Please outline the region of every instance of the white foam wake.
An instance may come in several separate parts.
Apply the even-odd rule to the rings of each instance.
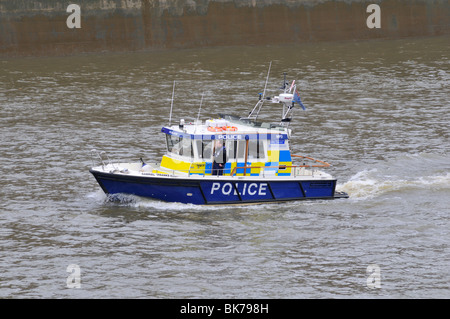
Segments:
[[[260,209],[263,204],[255,205],[205,205],[185,204],[177,202],[166,202],[154,199],[125,194],[118,194],[110,196],[105,194],[102,190],[98,190],[98,191],[87,194],[87,197],[101,205],[108,203],[114,205],[146,209],[158,211],[178,212],[189,211],[209,211],[218,210],[222,211],[226,209],[234,211],[242,206],[247,210],[256,209]]]
[[[367,199],[382,195],[387,193],[421,189],[428,190],[439,191],[450,190],[450,173],[448,172],[442,174],[427,176],[421,176],[400,178],[397,176],[391,176],[382,174],[376,169],[364,170],[359,172],[350,178],[351,179],[343,184],[337,184],[337,190],[346,192],[354,199]]]

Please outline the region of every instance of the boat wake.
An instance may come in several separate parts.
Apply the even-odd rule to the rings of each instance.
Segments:
[[[406,156],[399,160],[382,163],[371,169],[365,169],[352,176],[347,182],[337,185],[337,190],[347,192],[351,199],[361,200],[368,199],[392,193],[422,190],[437,191],[445,191],[450,190],[450,175],[449,168],[441,165],[449,160],[442,157],[434,157],[433,164],[431,155],[414,155]]]
[[[206,211],[220,210],[221,211],[226,210],[235,211],[240,207],[246,207],[246,209],[260,209],[260,207],[268,204],[240,205],[239,204],[233,205],[202,205],[188,204],[176,202],[168,202],[127,194],[122,194],[106,195],[103,191],[100,190],[90,193],[86,196],[101,205],[109,204],[117,206],[129,207],[133,208],[149,210],[172,212]]]

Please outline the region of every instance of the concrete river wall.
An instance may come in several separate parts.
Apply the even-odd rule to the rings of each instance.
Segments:
[[[216,46],[285,44],[321,41],[335,41],[398,38],[417,36],[431,36],[450,35],[450,0],[240,0],[74,0],[66,1],[44,0],[0,0],[0,56],[25,56],[64,55],[89,52],[151,50]],[[368,20],[378,23],[378,27],[370,26]],[[376,4],[378,9],[369,10],[371,4]]]

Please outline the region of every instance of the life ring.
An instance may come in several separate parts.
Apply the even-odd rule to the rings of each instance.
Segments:
[[[221,128],[223,129],[221,130],[226,131],[237,131],[237,127],[233,126],[225,126]]]
[[[222,128],[220,127],[215,127],[209,126],[208,129],[208,131],[213,132],[221,132],[222,130]]]

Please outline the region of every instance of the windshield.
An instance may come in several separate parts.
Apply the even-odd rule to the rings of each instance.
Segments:
[[[167,150],[168,152],[173,154],[190,158],[193,158],[193,153],[194,155],[191,139],[176,136],[168,134],[166,134]]]

